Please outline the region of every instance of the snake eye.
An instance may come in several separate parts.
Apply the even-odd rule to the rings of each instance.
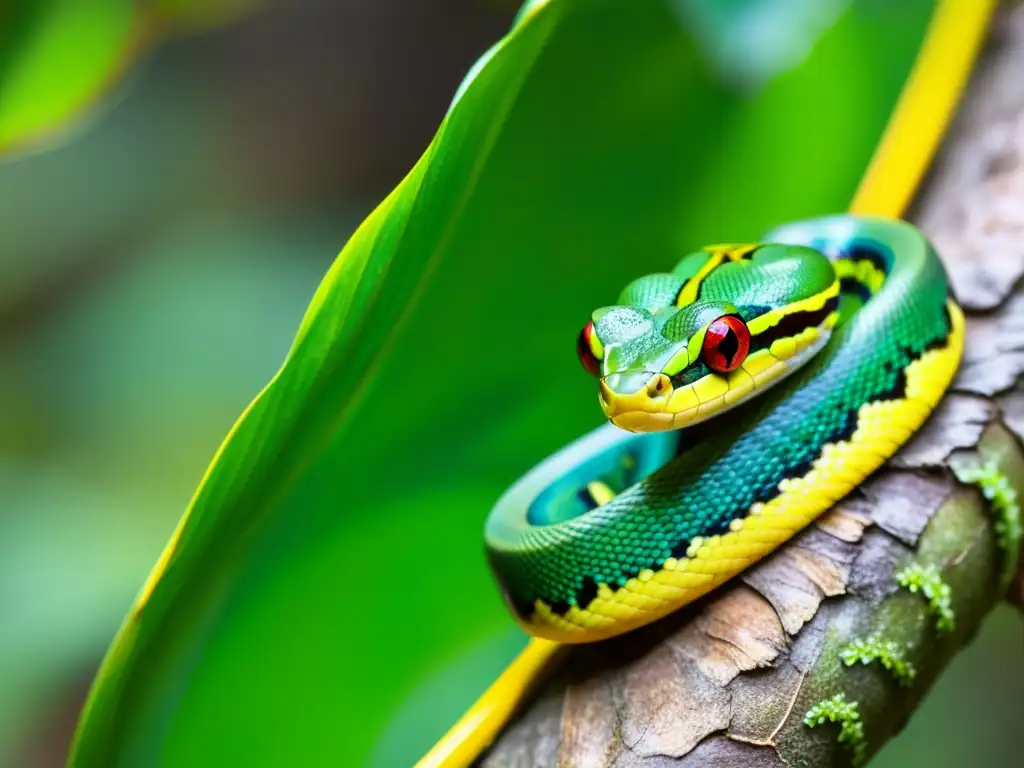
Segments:
[[[745,359],[748,353],[750,344],[750,333],[745,323],[738,316],[726,315],[713,321],[708,328],[703,339],[701,358],[705,365],[713,371],[722,374],[729,373],[737,369]]]
[[[577,354],[582,365],[587,372],[596,377],[601,377],[601,360],[595,351],[601,351],[601,344],[594,334],[593,322],[591,321],[582,329],[577,339]]]

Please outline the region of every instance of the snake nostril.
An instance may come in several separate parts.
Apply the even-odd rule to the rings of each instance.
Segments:
[[[671,386],[669,378],[663,374],[659,373],[652,377],[648,383],[646,388],[648,396],[652,398],[663,396],[669,391]]]

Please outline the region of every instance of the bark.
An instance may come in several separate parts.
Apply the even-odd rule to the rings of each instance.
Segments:
[[[815,704],[839,694],[857,703],[867,759],[897,733],[954,654],[970,640],[988,611],[1003,597],[1011,557],[999,546],[993,504],[970,479],[971,468],[988,464],[1024,499],[1024,94],[1019,81],[1024,74],[1024,6],[1000,11],[956,120],[911,218],[930,236],[950,268],[956,293],[968,313],[966,356],[954,388],[918,436],[865,485],[771,557],[708,598],[667,619],[618,639],[567,650],[550,678],[480,762],[486,766],[811,766],[850,765],[855,753],[850,744],[838,741],[839,725],[806,726],[804,717]],[[933,565],[949,587],[956,628],[941,632],[927,598],[898,585],[897,572],[909,564]],[[892,642],[917,673],[908,687],[880,663],[845,665],[840,654],[852,641],[873,636]],[[1009,597],[1024,603],[1024,578],[1018,577]]]

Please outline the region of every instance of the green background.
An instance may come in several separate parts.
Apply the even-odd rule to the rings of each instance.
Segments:
[[[200,636],[194,624],[167,624],[133,684],[125,737],[112,744],[120,758],[161,758],[167,765],[407,764],[435,739],[513,655],[523,642],[497,597],[481,555],[482,520],[502,489],[542,457],[600,422],[591,383],[573,357],[574,336],[589,311],[638,274],[668,267],[681,250],[709,241],[751,238],[781,219],[844,209],[874,146],[922,35],[931,3],[633,2],[555,0],[501,48],[461,98],[431,156],[402,237],[390,255],[395,287],[365,338],[391,340],[351,416],[272,503],[237,555],[204,563],[202,584],[227,579],[223,601]],[[392,2],[334,12],[315,5],[257,12],[229,27],[165,45],[91,125],[61,148],[0,164],[5,246],[0,266],[0,485],[0,764],[57,764],[76,708],[100,655],[235,417],[277,369],[330,257],[425,148],[464,72],[510,23],[513,9],[501,3],[437,3],[426,13]],[[996,765],[1014,737],[1011,699],[1023,679],[1017,626],[1000,611],[879,764],[960,765],[968,756]],[[201,639],[189,666],[173,651],[178,636]],[[270,478],[247,479],[257,497]]]

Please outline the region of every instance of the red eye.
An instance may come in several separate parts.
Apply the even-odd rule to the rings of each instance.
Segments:
[[[713,371],[723,374],[736,370],[745,359],[749,351],[750,341],[750,333],[745,323],[739,317],[728,315],[719,318],[712,322],[704,337],[701,354],[702,361]]]
[[[577,339],[577,354],[582,365],[587,372],[596,377],[600,377],[601,373],[601,362],[594,354],[592,346],[593,326],[592,320],[582,329]]]

